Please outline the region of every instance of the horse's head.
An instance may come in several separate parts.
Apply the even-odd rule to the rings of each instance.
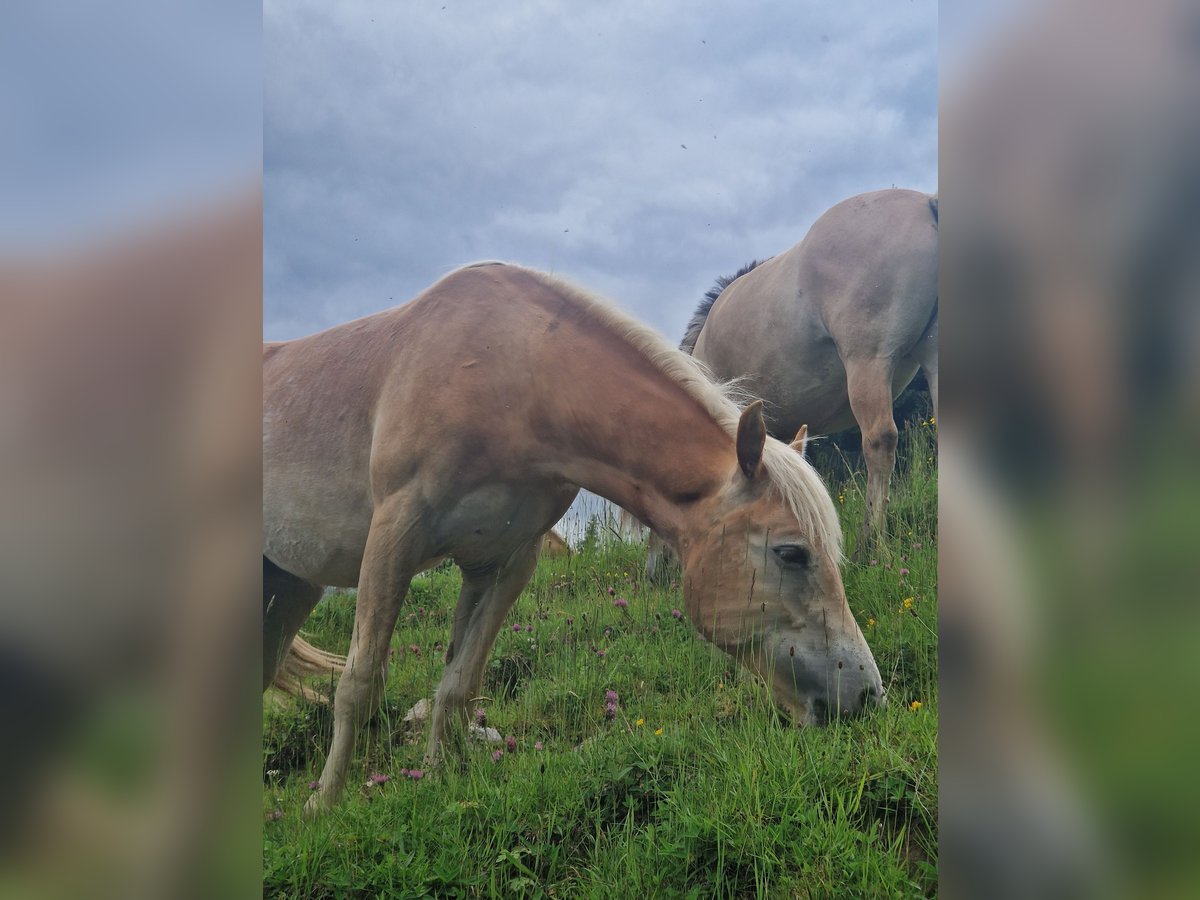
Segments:
[[[684,591],[689,616],[704,636],[767,680],[777,701],[798,724],[823,723],[838,714],[854,714],[883,699],[883,686],[873,655],[848,606],[840,574],[840,528],[829,492],[803,457],[805,428],[790,447],[767,437],[759,401],[743,410],[737,432],[738,467],[716,497],[704,502],[680,548],[684,569]]]

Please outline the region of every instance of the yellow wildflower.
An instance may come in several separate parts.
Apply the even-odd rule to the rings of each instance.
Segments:
[[[924,704],[920,701],[914,700],[910,705],[910,710],[916,711],[920,709]]]
[[[867,620],[868,627],[874,627],[876,624],[876,619],[870,616]]]
[[[662,735],[663,733],[663,728],[659,727],[654,732],[656,736],[658,735]]]
[[[644,718],[638,718],[635,723],[636,727],[642,727],[644,724]]]
[[[903,600],[903,608],[906,610],[911,610],[913,606],[914,602],[914,598],[908,597]]]

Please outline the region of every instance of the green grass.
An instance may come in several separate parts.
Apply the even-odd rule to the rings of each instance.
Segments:
[[[827,897],[930,896],[937,892],[936,456],[930,427],[907,432],[892,492],[890,539],[871,564],[844,566],[846,592],[875,655],[889,695],[888,708],[822,729],[792,729],[775,712],[762,685],[670,613],[683,605],[679,590],[640,584],[644,547],[614,542],[540,565],[497,640],[483,686],[488,724],[517,739],[518,749],[493,762],[490,748],[474,747],[462,768],[450,765],[415,782],[400,771],[421,766],[425,735],[409,736],[402,725],[403,712],[437,685],[460,579],[448,566],[417,578],[397,629],[384,706],[360,744],[347,797],[339,808],[313,823],[299,816],[311,780],[318,778],[331,735],[329,710],[317,704],[264,705],[264,895],[268,897],[565,896]],[[353,619],[353,598],[337,594],[323,600],[304,630],[315,644],[344,653]],[[857,473],[833,492],[848,535],[856,532],[863,510],[863,479]],[[606,690],[620,695],[620,712],[612,722],[603,715]],[[373,771],[392,776],[384,785],[364,785]],[[626,611],[614,607],[608,588],[630,601]]]

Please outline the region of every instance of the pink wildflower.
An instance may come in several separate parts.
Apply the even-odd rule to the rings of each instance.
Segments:
[[[515,753],[517,749],[517,741],[515,737],[511,735],[507,736],[505,741],[506,747],[509,753]]]
[[[539,740],[534,743],[534,749],[539,751],[544,749],[544,745],[542,741]]]
[[[677,608],[672,608],[671,615],[677,620],[682,618],[682,614],[681,610]]]
[[[628,607],[628,601],[622,597],[618,597],[613,601],[613,605],[619,608],[624,609]]]
[[[477,707],[474,712],[474,716],[475,722],[478,726],[482,727],[486,725],[487,718],[487,714],[485,709],[481,707]]]
[[[534,630],[532,624],[527,624],[524,629],[526,633],[530,633]]]
[[[378,785],[382,785],[390,780],[390,776],[380,773],[372,773],[369,777],[369,782]]]
[[[319,781],[315,780],[309,782],[308,787],[312,791],[319,790],[321,786]]]
[[[609,720],[615,719],[618,709],[619,696],[616,691],[611,689],[606,691],[605,696],[606,701],[605,706],[605,718]]]
[[[907,576],[909,573],[909,569],[907,568],[901,568],[899,571],[900,576]]]
[[[424,771],[419,769],[413,769],[408,772],[408,777],[413,780],[421,780],[424,776]]]
[[[512,625],[512,629],[514,633],[519,633],[522,631],[522,627],[519,623]]]
[[[493,762],[498,763],[502,758],[504,754],[504,750],[496,749],[491,755]]]

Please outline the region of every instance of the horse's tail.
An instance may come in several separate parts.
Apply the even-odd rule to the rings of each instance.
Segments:
[[[771,258],[762,260],[754,260],[745,265],[732,276],[721,276],[716,279],[713,286],[707,291],[697,307],[689,323],[679,346],[680,350],[690,355],[693,353],[695,346],[708,315],[713,305],[725,289],[732,283]]]
[[[314,646],[298,636],[293,641],[286,656],[275,677],[273,686],[288,695],[321,702],[328,702],[328,697],[317,691],[305,687],[302,678],[309,676],[326,676],[332,679],[340,675],[345,667],[346,661],[345,657],[324,651]]]
[[[938,225],[939,215],[939,195],[935,194],[929,198],[929,205],[935,228],[936,229]]]

